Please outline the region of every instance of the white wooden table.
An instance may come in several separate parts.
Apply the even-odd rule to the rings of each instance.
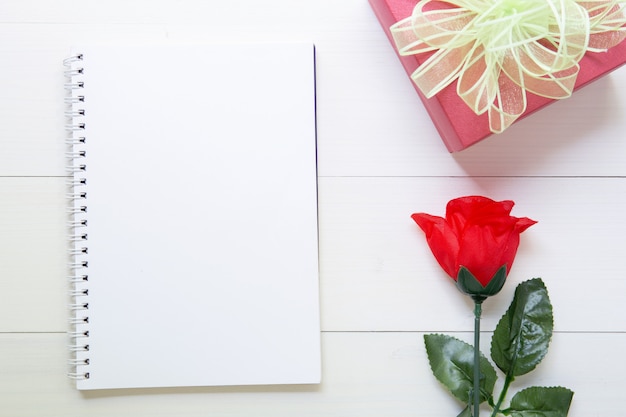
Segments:
[[[549,354],[536,371],[516,381],[514,389],[529,385],[565,385],[576,392],[569,416],[622,416],[626,380],[622,374],[626,334],[626,282],[621,263],[626,255],[626,138],[626,69],[621,69],[512,127],[509,131],[458,154],[448,155],[366,0],[264,1],[137,0],[81,1],[7,0],[0,2],[0,416],[369,416],[455,416],[461,409],[431,376],[422,341],[423,332],[448,332],[469,341],[472,327],[472,307],[437,266],[421,234],[408,216],[417,210],[441,215],[448,199],[472,193],[517,201],[513,213],[540,221],[524,234],[514,268],[502,293],[484,305],[483,350],[487,351],[490,332],[509,303],[516,283],[542,275],[555,308],[555,332]],[[249,39],[260,40],[294,39],[312,41],[317,45],[318,136],[323,382],[320,386],[236,387],[78,392],[66,377],[67,301],[62,61],[71,44],[108,41],[123,43],[205,42]]]

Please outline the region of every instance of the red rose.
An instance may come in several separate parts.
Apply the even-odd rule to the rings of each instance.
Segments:
[[[514,204],[513,200],[497,202],[485,197],[477,196],[468,196],[451,200],[447,205],[445,218],[417,212],[411,216],[421,229],[425,232],[428,244],[438,262],[448,275],[456,281],[462,266],[470,272],[483,287],[487,286],[501,268],[506,266],[502,280],[510,270],[519,245],[520,233],[537,222],[528,218],[519,218],[508,215]]]

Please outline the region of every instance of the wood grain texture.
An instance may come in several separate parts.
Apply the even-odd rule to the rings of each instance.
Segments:
[[[423,333],[404,333],[341,332],[323,334],[324,382],[318,386],[283,386],[110,390],[87,392],[77,392],[66,379],[64,363],[66,337],[62,334],[0,334],[0,400],[3,406],[0,410],[1,417],[33,417],[59,415],[66,417],[103,416],[208,416],[304,416],[377,417],[385,415],[402,416],[455,416],[462,408],[431,375],[422,341]],[[619,417],[623,415],[614,392],[623,385],[621,372],[609,359],[620,356],[626,341],[625,334],[600,334],[556,333],[552,342],[552,350],[530,377],[520,377],[511,388],[512,393],[531,385],[551,386],[563,385],[575,391],[575,397],[569,416],[590,416]],[[471,333],[458,333],[453,336],[469,341]],[[483,338],[487,343],[490,335],[485,333]],[[580,362],[582,355],[588,359]]]
[[[517,202],[511,214],[521,217],[529,217],[539,221],[522,235],[520,248],[506,285],[499,296],[485,302],[484,328],[492,330],[509,303],[517,283],[539,276],[544,279],[555,305],[556,329],[571,331],[626,331],[626,321],[619,311],[626,289],[626,283],[615,269],[626,242],[626,222],[623,216],[623,197],[626,193],[626,182],[621,178],[511,178],[441,177],[409,178],[349,177],[351,178],[320,178],[320,225],[321,277],[323,326],[324,330],[438,330],[459,331],[472,328],[473,315],[470,301],[456,290],[451,279],[440,269],[428,248],[423,234],[409,217],[416,211],[443,216],[447,200],[463,195],[480,194],[499,200],[510,199]]]
[[[65,187],[65,179],[50,177],[12,178],[0,177],[0,332],[65,331],[68,317],[66,308],[68,288],[66,284],[67,268],[67,250],[63,242],[67,242],[66,234]]]
[[[12,0],[0,2],[0,163],[0,416],[133,416],[137,415],[224,416],[455,416],[459,408],[430,375],[421,339],[424,332],[452,332],[467,340],[472,324],[472,309],[437,266],[409,215],[417,210],[441,215],[448,199],[473,193],[517,201],[513,213],[540,221],[523,235],[519,254],[503,293],[485,304],[483,327],[487,336],[510,301],[516,282],[542,275],[555,308],[556,332],[548,356],[537,371],[516,382],[522,385],[565,385],[576,391],[570,416],[622,416],[621,395],[626,387],[619,365],[626,345],[626,320],[621,312],[626,286],[619,264],[626,250],[626,223],[623,214],[626,201],[626,140],[626,69],[619,70],[517,124],[505,132],[456,155],[447,153],[366,0],[295,2],[288,0],[220,2],[157,0],[72,1]],[[259,387],[104,391],[81,395],[65,377],[66,368],[65,169],[62,60],[74,43],[191,43],[250,40],[304,40],[317,44],[317,86],[321,293],[323,340],[323,383],[318,386]]]

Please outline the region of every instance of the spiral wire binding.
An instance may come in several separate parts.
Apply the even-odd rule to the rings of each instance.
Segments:
[[[64,60],[66,82],[64,86],[66,91],[65,104],[67,160],[67,187],[69,243],[68,280],[70,284],[69,296],[70,324],[71,329],[68,331],[70,356],[68,377],[78,380],[89,379],[89,341],[88,264],[87,204],[86,153],[84,94],[83,67],[83,56],[78,54]]]

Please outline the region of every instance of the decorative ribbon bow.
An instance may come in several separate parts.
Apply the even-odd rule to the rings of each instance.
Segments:
[[[601,52],[621,42],[626,36],[626,17],[622,4],[614,0],[421,0],[415,7],[412,15],[391,26],[391,31],[400,55],[411,55],[435,51],[410,77],[428,99],[457,80],[457,93],[476,114],[488,113],[491,132],[500,133],[526,111],[526,92],[553,99],[567,98],[572,94],[579,68],[579,62],[586,52]]]

